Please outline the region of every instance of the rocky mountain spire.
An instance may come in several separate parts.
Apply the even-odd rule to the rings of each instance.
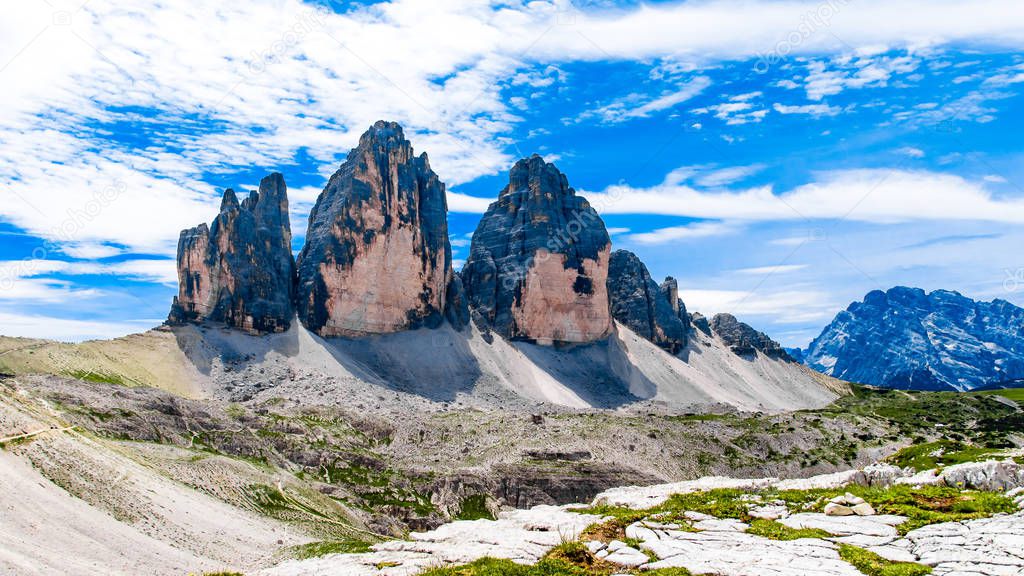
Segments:
[[[291,250],[291,237],[286,186],[282,174],[274,173],[262,180],[258,191],[254,191],[240,204],[234,190],[225,190],[220,213],[210,227],[205,224],[182,232],[179,239],[177,260],[179,279],[179,293],[175,298],[169,318],[171,324],[209,321],[260,334],[287,330],[294,314],[294,262]]]
[[[306,242],[298,261],[298,308],[300,320],[310,329],[324,336],[358,336],[437,326],[445,319],[447,286],[452,283],[451,250],[448,237],[445,186],[430,168],[426,153],[416,156],[398,123],[378,121],[363,136],[328,183],[310,215]]]
[[[462,274],[470,305],[504,337],[547,343],[584,343],[602,339],[611,332],[612,324],[606,283],[610,250],[610,239],[603,222],[594,209],[568,185],[568,179],[555,166],[536,155],[517,162],[511,171],[509,183],[483,216],[473,236],[471,253]]]
[[[607,284],[613,317],[641,336],[674,354],[686,345],[689,322],[681,320],[677,282],[670,277],[660,286],[652,279],[646,266],[634,253],[624,250],[617,250],[611,254]],[[683,306],[682,315],[686,314]]]
[[[792,361],[792,359],[779,343],[773,340],[765,334],[756,330],[747,324],[739,321],[731,314],[720,313],[715,315],[710,322],[712,332],[728,345],[735,354],[743,356],[753,355],[757,351],[769,357]]]

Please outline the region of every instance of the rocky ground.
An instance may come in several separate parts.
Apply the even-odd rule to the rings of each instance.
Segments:
[[[206,347],[212,336],[175,342],[173,332],[147,334],[132,341],[74,346],[6,340],[1,343],[0,380],[0,454],[5,460],[0,520],[5,537],[0,572],[91,574],[102,568],[111,574],[175,574],[228,568],[248,573],[345,552],[417,552],[409,542],[479,526],[460,521],[518,518],[518,530],[530,533],[522,562],[540,560],[565,539],[560,519],[544,520],[558,506],[614,496],[616,486],[650,485],[711,476],[804,478],[859,467],[885,458],[918,472],[985,458],[1022,444],[1023,414],[1013,402],[988,396],[881,391],[860,388],[822,408],[789,412],[740,412],[720,405],[717,412],[674,410],[650,401],[615,410],[571,407],[529,400],[495,383],[445,398],[403,383],[324,376],[315,362],[337,360],[270,347],[259,358]],[[206,381],[205,386],[171,391],[142,385],[148,379],[184,377],[167,366],[148,366],[170,346]],[[629,489],[622,493],[651,495],[642,503],[603,502],[645,509],[664,505],[669,496],[657,489]],[[396,353],[369,345],[346,360]],[[558,507],[571,528],[593,519]],[[63,564],[61,549],[74,550],[80,564]],[[47,537],[54,526],[68,527],[69,539]],[[118,545],[101,544],[99,534],[118,534]],[[746,518],[715,517],[723,521],[749,523]],[[347,367],[357,374],[366,367],[356,362]],[[142,341],[147,352],[133,359]],[[450,562],[474,560],[457,554]],[[447,373],[434,364],[437,379]],[[603,509],[582,515],[603,517]]]
[[[643,488],[621,488],[599,495],[592,506],[541,507],[504,514],[496,521],[455,522],[432,532],[411,535],[408,540],[380,543],[371,553],[327,556],[307,561],[290,561],[260,573],[266,576],[296,576],[326,573],[391,576],[415,575],[439,566],[470,564],[459,574],[476,574],[472,563],[488,557],[530,566],[578,541],[584,550],[571,563],[590,566],[594,574],[683,568],[689,573],[736,576],[801,575],[859,576],[878,566],[892,574],[986,575],[1020,575],[1024,571],[1024,467],[1010,460],[956,465],[926,477],[887,464],[801,480],[706,478],[690,482]],[[900,508],[892,503],[907,494],[917,504]],[[850,503],[859,513],[836,509],[836,502]],[[973,503],[970,507],[939,503],[940,499]],[[867,499],[842,491],[850,489],[863,493]]]

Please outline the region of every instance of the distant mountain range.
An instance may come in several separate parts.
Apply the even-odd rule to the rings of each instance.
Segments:
[[[953,291],[939,290],[929,293],[917,288],[896,287],[886,291],[873,291],[841,312],[805,350],[791,350],[791,355],[820,372],[848,381],[900,389],[931,390],[969,390],[987,388],[1015,387],[1024,376],[1024,309],[1000,299],[987,302],[973,300]]]

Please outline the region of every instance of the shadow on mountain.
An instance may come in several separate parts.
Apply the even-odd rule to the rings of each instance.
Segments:
[[[345,369],[362,380],[399,392],[414,394],[436,402],[451,402],[461,393],[471,393],[482,374],[479,364],[470,347],[471,330],[459,332],[446,323],[438,329],[422,329],[385,335],[375,335],[357,339],[341,338],[325,339],[313,336]]]
[[[299,334],[294,326],[287,332],[262,336],[253,336],[231,329],[207,324],[197,325],[174,326],[172,330],[179,348],[200,373],[211,377],[214,360],[219,358],[224,366],[242,367],[267,362],[269,354],[274,353],[284,357],[293,357],[299,354]]]
[[[614,409],[654,397],[657,392],[656,386],[632,365],[616,334],[605,340],[590,344],[553,347],[541,346],[524,342],[516,342],[512,345],[539,368],[590,405],[596,408]]]

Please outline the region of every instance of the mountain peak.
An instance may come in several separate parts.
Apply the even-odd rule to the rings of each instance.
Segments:
[[[1024,310],[1005,301],[976,301],[950,290],[938,290],[928,293],[919,288],[896,286],[885,292],[873,291],[838,315],[809,346],[805,355],[809,366],[832,376],[851,381],[895,388],[965,390],[997,382],[1024,377]]]

